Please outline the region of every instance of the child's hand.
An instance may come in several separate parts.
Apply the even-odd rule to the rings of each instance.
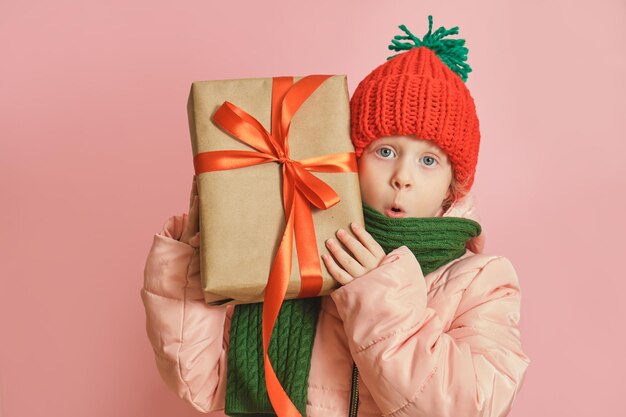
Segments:
[[[377,267],[386,255],[383,249],[369,233],[360,225],[356,223],[351,223],[352,229],[358,240],[342,229],[337,230],[337,236],[341,241],[352,253],[354,257],[347,252],[333,239],[327,239],[326,244],[330,251],[343,267],[339,266],[333,258],[327,254],[322,255],[327,268],[330,273],[340,284],[344,285],[361,276],[373,269]]]
[[[184,243],[191,244],[194,246],[198,244],[196,235],[199,231],[199,220],[198,197],[196,178],[196,175],[193,178],[190,196],[188,220],[181,236],[179,240]]]

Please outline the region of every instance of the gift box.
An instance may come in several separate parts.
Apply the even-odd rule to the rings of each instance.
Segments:
[[[282,77],[200,81],[192,83],[188,104],[189,123],[199,199],[200,233],[200,265],[202,286],[206,302],[213,305],[263,302],[269,280],[285,281],[273,291],[287,299],[328,295],[339,285],[331,276],[320,257],[328,252],[324,243],[341,227],[351,233],[350,222],[364,223],[354,148],[350,139],[349,101],[346,75],[312,75],[304,77]],[[301,261],[304,266],[304,275],[300,269]]]

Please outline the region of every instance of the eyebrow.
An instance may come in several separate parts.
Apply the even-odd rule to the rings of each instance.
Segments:
[[[431,145],[429,148],[429,151],[433,152],[441,156],[444,156],[445,154],[444,155],[443,151],[436,147]]]
[[[430,141],[427,142],[430,142],[426,144],[426,151],[432,152],[442,157],[446,157],[447,156],[444,151],[443,151],[435,145]],[[395,144],[395,141],[391,138],[380,138],[379,140],[385,144]]]

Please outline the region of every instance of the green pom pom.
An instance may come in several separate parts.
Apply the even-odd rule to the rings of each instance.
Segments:
[[[453,34],[458,34],[458,26],[447,30],[443,26],[438,28],[434,33],[431,33],[433,21],[431,15],[428,15],[429,29],[427,34],[421,40],[411,33],[404,24],[398,27],[405,32],[407,36],[397,35],[391,40],[392,44],[387,47],[392,50],[399,51],[408,50],[417,47],[424,46],[432,49],[443,62],[451,69],[460,76],[465,83],[469,74],[472,70],[470,66],[466,63],[468,50],[464,45],[465,39],[442,39],[446,36]],[[407,44],[398,40],[409,40],[414,43],[407,42]],[[398,55],[397,54],[386,58],[388,60]]]

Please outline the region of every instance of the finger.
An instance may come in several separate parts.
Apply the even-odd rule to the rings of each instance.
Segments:
[[[197,191],[197,176],[194,175],[192,179],[192,185],[190,193],[189,205],[190,209],[193,202],[194,196],[198,194]]]
[[[383,248],[371,235],[363,226],[356,222],[352,222],[351,226],[354,233],[368,250],[373,254],[376,259],[380,259],[386,256]]]
[[[331,256],[327,254],[323,254],[322,257],[327,268],[332,277],[342,285],[345,285],[354,279],[354,278],[347,273],[347,272],[340,268]]]
[[[343,249],[336,240],[332,239],[328,239],[326,242],[327,247],[343,269],[353,277],[357,277],[363,275],[365,272],[365,270],[361,264],[357,262],[354,258]]]
[[[378,259],[358,240],[352,236],[346,231],[342,229],[339,229],[336,234],[340,240],[350,251],[354,256],[354,257],[361,265],[369,270],[375,268],[378,264]]]
[[[190,232],[192,236],[196,234],[199,230],[199,197],[194,195],[194,200],[191,208],[189,214],[189,224]]]
[[[190,206],[189,213],[184,214],[186,219],[186,223],[183,232],[181,236],[180,241],[185,243],[189,243],[190,239],[197,233],[198,223],[198,208],[197,197],[194,197],[194,199]]]

